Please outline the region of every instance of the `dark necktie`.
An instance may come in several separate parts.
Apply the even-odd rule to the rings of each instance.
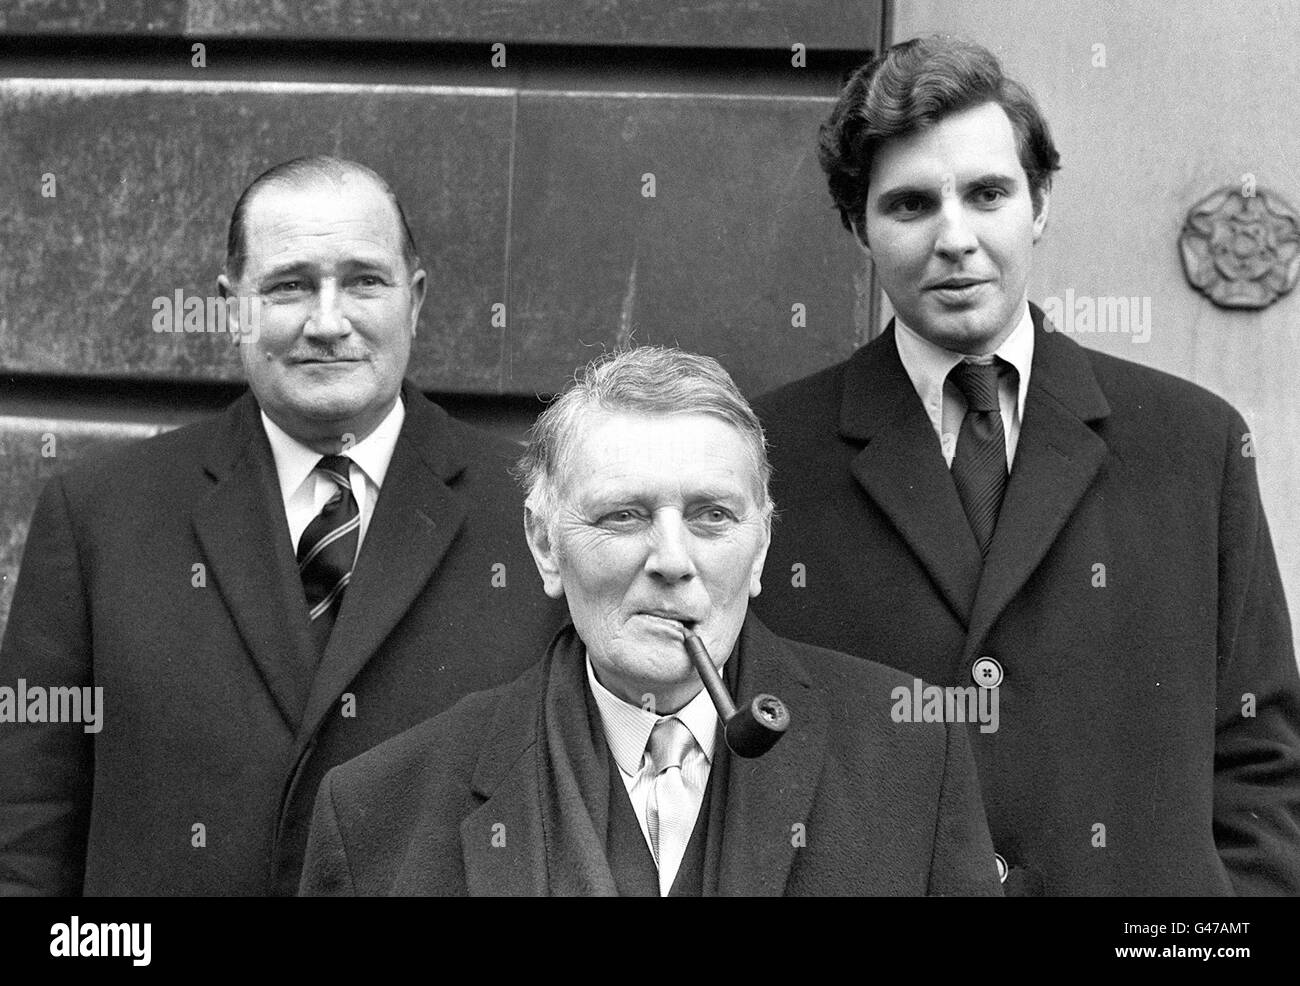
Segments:
[[[1005,438],[999,405],[998,386],[999,369],[997,364],[975,364],[962,362],[950,372],[949,377],[962,393],[967,403],[967,410],[961,425],[951,471],[959,497],[980,548],[982,556],[986,557],[993,537],[1008,477]]]
[[[313,634],[319,650],[323,652],[352,572],[359,542],[360,517],[357,502],[352,492],[349,475],[350,460],[344,456],[326,456],[316,465],[316,470],[327,474],[339,487],[304,531],[298,546],[297,559],[305,590]]]

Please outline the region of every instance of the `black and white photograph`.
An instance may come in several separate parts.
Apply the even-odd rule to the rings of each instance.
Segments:
[[[0,0],[0,898],[0,950],[42,969],[187,972],[204,967],[188,912],[215,929],[251,918],[271,944],[323,912],[349,934],[418,912],[380,912],[362,897],[841,897],[882,936],[987,922],[1029,932],[1013,960],[1106,968],[1279,961],[1295,916],[1241,898],[1300,898],[1300,687],[1293,631],[1300,577],[1300,142],[1300,5],[1274,0]],[[543,935],[559,915],[549,907],[523,920]],[[1032,909],[978,897],[1052,897]],[[891,897],[959,898],[898,909]]]

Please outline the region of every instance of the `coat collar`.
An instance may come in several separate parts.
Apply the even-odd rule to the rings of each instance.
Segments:
[[[465,469],[466,449],[449,416],[407,383],[402,390],[407,414],[342,608],[319,668],[306,614],[306,603],[284,517],[272,453],[251,391],[235,402],[219,420],[202,466],[213,484],[208,494],[194,508],[192,522],[216,585],[286,723],[297,732],[300,753],[343,689],[369,660],[427,582],[465,520],[466,504],[448,485]]]
[[[807,822],[819,772],[808,767],[820,763],[826,747],[826,712],[807,672],[782,639],[769,632],[752,613],[746,617],[740,639],[737,692],[746,702],[762,691],[776,694],[788,705],[793,719],[789,732],[764,757],[750,761],[730,757],[718,889],[722,895],[780,895],[784,890],[797,852],[792,825]],[[546,859],[541,784],[544,744],[539,742],[540,709],[547,683],[543,664],[517,679],[497,708],[487,741],[481,749],[470,786],[483,803],[461,823],[462,847],[468,891],[473,895],[534,895],[551,893],[556,885],[572,885],[570,877],[552,871],[564,862]],[[494,823],[504,825],[506,844],[494,846],[484,835]],[[599,887],[606,883],[594,878],[584,881]],[[603,834],[594,830],[587,837],[601,839]]]
[[[1038,307],[1030,305],[1035,324],[1035,354],[1019,443],[997,526],[974,604],[967,637],[967,661],[974,657],[1004,609],[1033,573],[1086,493],[1110,451],[1094,426],[1110,415],[1110,407],[1084,349],[1055,330]]]
[[[460,830],[467,891],[470,896],[549,896],[552,890],[545,849],[544,814],[547,809],[542,793],[543,745],[538,739],[542,731],[542,710],[549,683],[550,658],[572,628],[568,623],[555,634],[543,660],[506,687],[505,694],[497,706],[469,784],[473,796],[483,799],[478,808],[462,819]],[[612,892],[614,878],[610,875],[607,891]],[[501,838],[495,841],[488,836],[499,831]],[[593,826],[588,837],[599,838]]]
[[[854,354],[846,364],[839,426],[840,434],[849,441],[866,443],[849,467],[855,478],[893,524],[932,579],[955,616],[964,624],[968,624],[982,565],[980,550],[963,510],[932,425],[898,355],[892,322],[882,335]]]
[[[846,364],[839,427],[842,437],[866,444],[850,466],[854,476],[899,531],[954,612],[968,628],[968,647],[977,650],[998,616],[1040,562],[1104,461],[1108,447],[1091,426],[1111,412],[1085,351],[1053,330],[1040,309],[1030,304],[1035,334],[1034,357],[1019,442],[998,526],[987,561],[982,563],[933,429],[897,354],[892,323],[881,336],[858,351]]]
[[[251,392],[241,397],[218,419],[215,432],[207,448],[203,467],[212,484],[206,496],[193,506],[192,523],[208,567],[208,579],[222,597],[253,660],[289,729],[296,729],[305,699],[309,678],[315,662],[304,593],[295,563],[270,445],[259,420],[258,406]]]
[[[730,756],[718,890],[721,896],[782,896],[798,853],[795,824],[805,831],[811,826],[810,812],[828,743],[827,709],[808,672],[783,639],[773,634],[750,612],[742,629],[739,672],[735,698],[738,706],[765,692],[777,696],[788,708],[792,722],[786,734],[762,758],[750,759]]]
[[[340,696],[411,607],[435,571],[464,523],[469,504],[450,485],[466,467],[467,451],[448,414],[408,384],[403,387],[406,416],[338,617],[308,696],[298,743],[300,753]]]

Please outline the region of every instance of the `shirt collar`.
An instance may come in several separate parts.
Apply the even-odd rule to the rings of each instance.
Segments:
[[[1023,421],[1025,404],[1033,359],[1034,343],[1033,320],[1026,302],[1021,318],[1014,329],[997,349],[995,355],[1009,363],[1018,371],[1017,413]]]
[[[405,417],[404,404],[400,394],[390,412],[366,438],[347,449],[345,453],[361,469],[376,488],[382,487]],[[302,485],[315,469],[322,455],[291,436],[271,420],[264,411],[259,411],[272,451],[282,495],[286,500]]]
[[[900,359],[918,395],[927,408],[941,401],[944,383],[952,369],[964,359],[974,359],[974,357],[948,350],[925,339],[895,315],[895,338]],[[993,354],[1014,367],[1018,373],[1017,413],[1023,419],[1034,349],[1033,323],[1027,301],[1023,306],[1021,317],[1012,331]]]
[[[589,655],[585,660],[588,680],[601,718],[602,729],[618,767],[624,774],[635,775],[640,769],[651,732],[659,719],[666,718],[627,702],[606,689],[596,678]],[[718,717],[706,690],[702,689],[686,706],[673,714],[686,725],[711,764]]]

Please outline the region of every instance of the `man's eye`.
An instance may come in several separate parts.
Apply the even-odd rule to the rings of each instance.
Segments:
[[[707,526],[723,526],[735,520],[734,516],[729,510],[716,506],[703,509],[695,515],[695,519]]]
[[[978,190],[975,196],[978,203],[982,205],[996,205],[1001,203],[1007,196],[1006,191],[1002,188],[990,186]]]
[[[354,285],[364,288],[375,288],[384,286],[385,282],[380,277],[373,275],[360,275],[354,281]]]
[[[907,196],[895,200],[891,208],[891,213],[905,218],[919,215],[925,211],[927,204],[924,198],[917,196]]]
[[[270,288],[268,293],[273,294],[285,294],[296,293],[304,289],[305,285],[303,281],[299,280],[288,280],[274,283]]]
[[[635,511],[628,509],[619,510],[613,511],[601,517],[599,523],[605,526],[620,527],[624,527],[631,526],[639,522],[640,518]]]

